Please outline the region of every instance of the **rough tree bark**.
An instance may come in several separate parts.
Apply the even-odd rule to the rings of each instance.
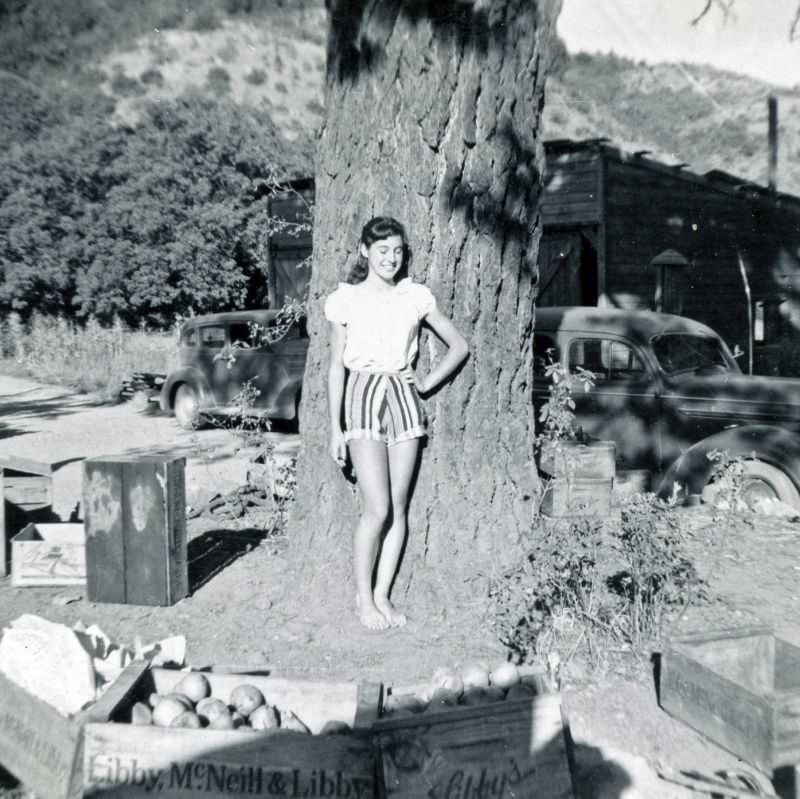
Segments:
[[[472,355],[461,372],[426,402],[430,433],[411,501],[408,543],[393,596],[420,596],[422,586],[450,594],[480,573],[487,574],[530,533],[537,480],[533,460],[532,331],[540,226],[538,212],[543,153],[539,136],[548,48],[561,0],[333,0],[329,4],[329,46],[326,93],[327,118],[318,149],[309,329],[311,336],[300,418],[302,437],[296,500],[288,527],[291,547],[318,578],[348,585],[352,535],[358,512],[356,489],[345,480],[328,455],[326,380],[328,343],[322,303],[352,265],[362,224],[374,214],[390,214],[405,222],[413,255],[409,274],[429,287],[470,343]],[[434,335],[422,333],[420,369],[425,369],[442,347]]]

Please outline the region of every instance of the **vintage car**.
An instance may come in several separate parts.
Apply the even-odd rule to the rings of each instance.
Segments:
[[[617,474],[636,471],[650,476],[649,488],[666,497],[677,487],[686,498],[707,494],[714,464],[708,456],[714,450],[745,459],[746,476],[744,498],[751,505],[760,498],[773,498],[800,509],[800,380],[744,375],[727,345],[712,329],[694,320],[669,314],[590,307],[555,307],[536,309],[534,347],[534,404],[538,411],[547,396],[550,383],[544,371],[550,356],[574,370],[579,366],[595,374],[594,388],[574,391],[576,422],[589,438],[615,441]]]
[[[179,425],[187,430],[197,427],[206,416],[240,413],[243,408],[271,419],[296,419],[308,342],[304,318],[294,319],[276,310],[254,310],[209,314],[191,318],[181,327],[179,343],[179,368],[168,375],[161,390],[160,403],[162,410],[173,413]],[[258,391],[251,406],[239,401],[243,389],[248,383]]]

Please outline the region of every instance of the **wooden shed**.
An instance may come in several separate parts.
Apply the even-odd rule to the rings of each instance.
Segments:
[[[544,228],[539,257],[540,271],[537,306],[573,304],[657,309],[681,314],[703,321],[718,331],[732,348],[740,348],[742,370],[757,373],[800,374],[800,334],[800,198],[759,186],[718,170],[695,175],[684,164],[668,165],[647,157],[647,152],[627,153],[602,138],[582,141],[562,140],[545,142],[547,159],[542,214]],[[793,324],[796,282],[798,325]]]

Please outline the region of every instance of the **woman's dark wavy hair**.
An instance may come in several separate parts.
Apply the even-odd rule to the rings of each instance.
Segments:
[[[403,264],[396,277],[396,282],[406,276],[409,262],[409,253],[404,226],[399,221],[392,217],[386,216],[376,216],[369,220],[362,229],[359,245],[358,259],[351,269],[346,279],[348,284],[357,284],[365,280],[369,271],[367,259],[360,252],[360,244],[364,244],[368,248],[375,242],[395,235],[400,236],[403,241]]]

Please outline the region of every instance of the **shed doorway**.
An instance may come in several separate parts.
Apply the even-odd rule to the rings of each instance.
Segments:
[[[572,305],[595,306],[598,300],[598,257],[596,248],[584,232],[576,231],[551,231],[544,233],[540,243],[539,260],[539,285],[536,303],[538,307]]]

